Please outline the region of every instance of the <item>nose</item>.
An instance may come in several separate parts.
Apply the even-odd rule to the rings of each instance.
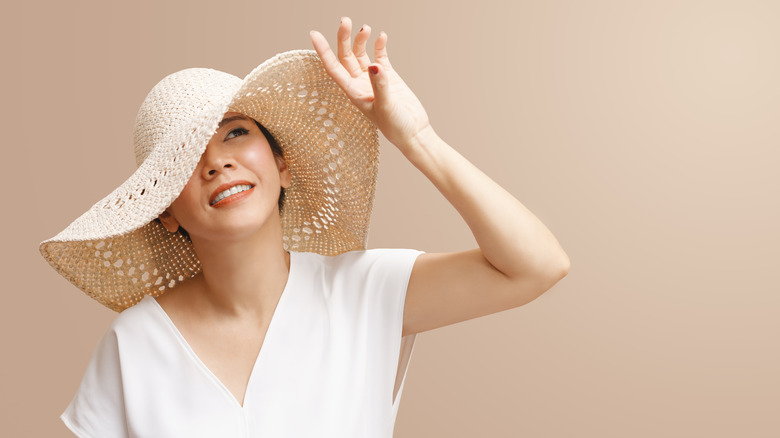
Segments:
[[[208,169],[207,173],[209,176],[214,175],[217,171],[217,169],[215,168],[212,168]],[[228,163],[226,163],[221,167],[224,168],[228,168],[232,167],[232,164]]]
[[[204,154],[203,178],[210,179],[215,177],[219,173],[225,172],[228,169],[235,168],[234,160],[227,154],[223,153],[217,148],[206,147],[208,148]]]
[[[223,147],[219,142],[214,143],[213,139],[206,145],[206,149],[201,157],[203,164],[201,172],[202,176],[207,180],[213,179],[229,169],[235,169],[236,165],[236,162],[233,158],[233,154],[228,149]]]

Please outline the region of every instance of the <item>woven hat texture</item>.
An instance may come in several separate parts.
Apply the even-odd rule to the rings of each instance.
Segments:
[[[124,182],[55,236],[39,244],[40,253],[57,272],[89,296],[117,313],[137,303],[146,295],[158,296],[177,284],[200,273],[201,267],[190,241],[180,233],[171,233],[155,220],[177,197],[189,180],[224,114],[229,111],[242,113],[256,120],[270,132],[281,147],[292,176],[281,215],[284,250],[336,255],[348,251],[365,249],[379,163],[378,129],[352,103],[324,69],[317,53],[312,50],[294,50],[275,55],[258,66],[242,80],[234,75],[207,68],[189,68],[166,76],[148,93],[137,114],[134,131],[134,147],[137,170]]]

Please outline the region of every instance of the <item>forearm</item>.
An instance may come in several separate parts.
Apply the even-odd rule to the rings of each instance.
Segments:
[[[408,144],[399,148],[411,163],[425,175],[460,214],[471,230],[485,258],[497,269],[509,277],[521,277],[527,275],[543,275],[558,276],[568,269],[569,259],[550,230],[517,199],[491,179],[444,141],[430,127]]]

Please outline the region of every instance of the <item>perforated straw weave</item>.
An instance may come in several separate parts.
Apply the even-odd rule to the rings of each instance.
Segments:
[[[57,272],[89,296],[117,313],[137,303],[146,295],[159,296],[169,288],[199,273],[201,266],[190,242],[180,232],[171,233],[155,220],[178,196],[191,176],[224,114],[229,111],[242,113],[256,120],[270,132],[280,145],[291,172],[292,182],[285,192],[285,203],[281,216],[284,250],[336,255],[350,250],[365,249],[379,163],[379,145],[376,127],[357,109],[324,69],[317,53],[312,50],[294,50],[278,54],[262,63],[243,79],[224,72],[206,68],[190,68],[166,76],[147,95],[137,114],[134,132],[134,142],[137,170],[121,185],[94,205],[57,235],[40,243],[40,253]]]

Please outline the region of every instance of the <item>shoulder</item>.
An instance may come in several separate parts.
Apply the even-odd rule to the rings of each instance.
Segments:
[[[367,287],[370,289],[394,287],[405,289],[409,277],[416,259],[423,251],[414,249],[398,248],[376,248],[372,249],[348,251],[334,256],[327,256],[316,253],[299,253],[297,261],[300,265],[308,265],[306,269],[299,269],[298,273],[305,272],[307,277],[318,284],[350,289],[363,289]]]
[[[158,312],[156,303],[151,295],[145,295],[138,303],[124,310],[117,315],[109,326],[109,330],[119,336],[138,335],[142,328],[148,329],[154,327],[158,319],[155,312]]]
[[[399,274],[411,270],[416,259],[423,251],[414,249],[400,248],[376,248],[359,251],[349,252],[341,255],[344,263],[348,263],[361,269],[372,271],[380,271]]]
[[[372,248],[374,249],[356,250],[346,252],[332,256],[328,256],[310,252],[300,253],[302,257],[328,267],[334,268],[350,266],[370,267],[378,263],[386,262],[390,263],[395,262],[401,262],[415,259],[420,254],[425,252],[417,249],[399,248]]]
[[[301,252],[296,254],[299,274],[305,272],[309,278],[322,278],[328,281],[332,281],[349,279],[358,280],[367,276],[372,278],[385,275],[402,276],[408,277],[418,256],[425,252],[420,250],[403,248],[375,248],[362,250],[354,250],[331,256],[310,252]]]

